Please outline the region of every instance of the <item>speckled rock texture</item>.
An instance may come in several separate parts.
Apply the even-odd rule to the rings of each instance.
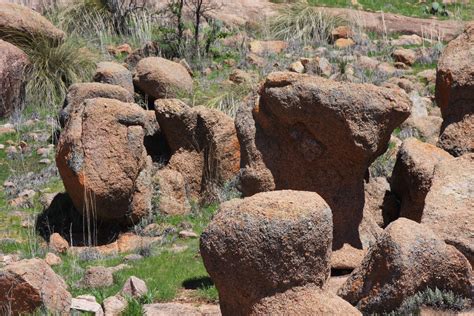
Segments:
[[[296,287],[288,290],[282,293],[278,293],[270,297],[264,298],[253,306],[250,315],[326,315],[362,315],[358,310],[349,303],[336,295],[328,291],[324,291],[317,287],[313,286],[307,286],[303,287]]]
[[[465,255],[473,265],[474,263],[474,154],[466,154],[461,157],[441,162],[435,168],[430,191],[426,197],[421,222],[432,229],[435,233],[441,237],[448,243],[453,245]]]
[[[223,203],[210,224],[201,236],[200,247],[205,266],[219,292],[219,301],[223,315],[248,315],[254,303],[261,299],[289,289],[293,287],[309,284],[322,288],[329,278],[332,235],[332,217],[330,208],[322,198],[314,192],[292,191],[288,190],[260,193],[244,199],[236,199]]]
[[[0,39],[0,118],[9,116],[16,110],[23,110],[25,98],[26,72],[30,64],[28,57],[22,50],[11,44]]]
[[[409,138],[403,142],[397,154],[397,158],[391,179],[391,191],[395,193],[401,202],[400,212],[400,216],[408,218],[418,222],[421,221],[426,196],[430,190],[435,166],[440,162],[445,160],[454,159],[449,153],[435,146],[420,141],[414,138]]]
[[[288,72],[277,72],[269,75],[263,84],[257,96],[249,98],[239,110],[236,119],[236,125],[242,153],[241,187],[244,195],[249,196],[258,192],[274,190],[291,189],[317,192],[324,198],[333,211],[334,225],[334,249],[339,249],[346,242],[357,248],[370,242],[358,231],[363,218],[364,196],[364,176],[370,164],[387,149],[392,131],[409,116],[411,103],[405,92],[363,84],[342,83],[318,77]],[[374,234],[370,233],[367,239],[372,239]]]
[[[61,111],[60,110],[59,120],[62,128],[65,126],[71,114],[79,110],[80,107],[86,99],[101,98],[115,99],[124,102],[129,103],[133,102],[133,94],[131,94],[124,88],[114,85],[102,83],[78,83],[70,86]]]
[[[130,92],[133,97],[134,92],[134,88],[133,84],[132,73],[126,68],[120,64],[113,62],[100,62],[97,66],[96,72],[94,75],[94,81],[109,84],[120,86]]]
[[[436,103],[441,109],[443,120],[440,137],[439,138],[438,145],[455,156],[459,156],[465,153],[474,152],[474,62],[474,21],[467,24],[463,33],[447,45],[438,61],[436,83]]]
[[[48,311],[55,315],[68,315],[71,302],[71,295],[67,290],[67,286],[63,279],[57,275],[45,261],[37,258],[15,262],[0,270],[0,311],[2,314],[10,309],[12,315],[18,315],[31,314],[42,306],[46,307]]]
[[[140,60],[136,66],[135,73],[133,80],[136,87],[144,93],[156,99],[165,98],[174,98],[180,93],[190,93],[193,89],[193,82],[192,78],[185,67],[178,63],[159,57],[148,57]]]
[[[0,5],[0,38],[7,40],[12,34],[19,33],[26,37],[30,37],[33,39],[36,37],[41,37],[49,40],[53,43],[59,44],[65,38],[65,33],[56,27],[48,20],[39,13],[24,6],[12,3],[2,3]]]
[[[240,168],[240,149],[235,127],[232,118],[219,111],[205,108],[200,106],[192,107],[177,99],[157,99],[155,103],[156,117],[164,137],[171,150],[171,158],[166,168],[178,171],[183,175],[191,197],[203,200],[211,201],[217,199],[217,188],[236,177]]]
[[[110,222],[126,224],[137,223],[140,219],[148,214],[151,208],[151,197],[152,193],[151,174],[152,161],[144,146],[144,136],[149,133],[148,129],[154,129],[150,122],[148,113],[137,105],[132,103],[126,103],[111,99],[98,98],[87,99],[72,113],[68,122],[61,134],[57,149],[56,162],[65,187],[76,208],[82,215]]]
[[[426,226],[405,218],[401,218],[388,226],[375,245],[371,246],[360,267],[354,270],[342,287],[338,290],[338,295],[355,306],[365,314],[389,312],[399,307],[404,299],[428,288],[452,291],[464,297],[471,297],[471,287],[472,269],[467,259],[455,248],[447,244]]]

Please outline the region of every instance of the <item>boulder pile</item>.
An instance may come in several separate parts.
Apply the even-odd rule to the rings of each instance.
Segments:
[[[409,116],[411,103],[407,95],[400,90],[394,90],[368,85],[341,83],[317,77],[292,73],[273,73],[268,76],[256,97],[250,98],[237,114],[236,123],[242,153],[241,188],[246,197],[264,191],[287,189],[314,191],[321,195],[332,209],[334,224],[334,248],[339,250],[345,242],[361,249],[363,243],[367,243],[359,233],[359,226],[363,220],[364,196],[364,177],[370,164],[387,149],[392,131]]]

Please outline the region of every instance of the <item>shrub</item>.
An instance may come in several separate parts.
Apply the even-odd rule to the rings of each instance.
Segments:
[[[60,104],[64,98],[69,85],[86,80],[90,80],[95,69],[96,55],[87,49],[75,37],[70,37],[61,43],[53,43],[47,38],[17,32],[19,33],[11,33],[7,36],[7,40],[19,47],[28,55],[31,65],[27,73],[28,81],[26,89],[26,104],[31,105],[56,109],[56,106]]]
[[[336,27],[345,23],[341,17],[327,14],[319,9],[304,2],[299,2],[289,7],[285,7],[278,16],[271,21],[270,30],[274,37],[280,39],[288,41],[295,41],[300,42],[304,45],[325,44],[330,40],[332,30]]]
[[[443,291],[436,288],[433,290],[428,287],[425,291],[419,292],[412,296],[406,299],[398,309],[387,314],[391,316],[400,315],[416,315],[420,313],[420,309],[424,306],[431,307],[437,310],[453,311],[457,312],[469,308],[471,305],[471,300],[460,296],[451,291]]]

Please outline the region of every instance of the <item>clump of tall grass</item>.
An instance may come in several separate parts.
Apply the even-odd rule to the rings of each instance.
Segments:
[[[86,48],[79,40],[73,37],[69,37],[59,43],[52,41],[46,37],[20,32],[13,31],[6,35],[6,40],[21,48],[27,54],[31,64],[26,71],[27,82],[26,91],[26,102],[27,106],[35,106],[51,108],[55,109],[61,103],[64,98],[69,85],[86,80],[90,80],[95,69],[96,57],[94,53]]]
[[[127,43],[133,46],[140,47],[145,43],[154,39],[158,27],[160,22],[157,15],[144,8],[143,9],[131,11],[124,19],[124,30],[117,30],[113,14],[103,5],[102,1],[96,0],[88,0],[84,1],[76,1],[68,8],[62,11],[58,11],[50,13],[50,19],[55,21],[64,31],[71,35],[85,39],[92,46],[99,49],[103,52],[106,52],[107,46],[113,44],[118,44]]]
[[[330,15],[326,13],[319,8],[310,5],[305,1],[301,1],[293,5],[284,8],[270,23],[270,30],[274,37],[282,40],[299,42],[305,45],[325,44],[329,42],[331,38],[331,33],[334,28],[346,23],[340,16]]]

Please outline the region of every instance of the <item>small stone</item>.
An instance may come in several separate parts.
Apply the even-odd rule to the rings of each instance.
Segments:
[[[4,144],[0,144],[0,150],[2,150],[6,147],[5,146]]]
[[[53,233],[50,237],[49,244],[49,248],[53,251],[57,253],[66,253],[69,247],[69,243],[59,234],[57,233]]]
[[[50,154],[51,150],[48,146],[48,148],[42,147],[37,150],[37,154],[43,157],[47,157]]]
[[[193,238],[197,238],[199,237],[195,232],[191,231],[184,230],[179,232],[179,237],[184,239]]]
[[[413,65],[415,63],[416,59],[416,52],[410,49],[399,48],[394,51],[392,55],[393,55],[393,57],[396,62],[401,62],[409,66]]]
[[[62,263],[62,259],[60,257],[53,253],[49,252],[50,253],[47,253],[45,257],[45,261],[48,265],[53,266],[59,265]]]
[[[20,192],[18,196],[21,197],[32,198],[37,193],[33,190],[28,189],[26,190],[25,190],[21,192]]]
[[[125,262],[134,261],[142,260],[143,258],[144,257],[138,254],[128,254],[130,255],[127,255],[123,258]]]
[[[84,295],[79,297],[71,299],[71,310],[74,310],[82,312],[88,312],[93,313],[97,316],[101,316],[105,314],[103,311],[102,306],[95,301],[95,297],[92,301],[93,296],[87,295],[88,296]]]
[[[11,146],[7,147],[7,151],[6,149],[7,154],[16,154],[18,151],[16,147],[14,146]]]
[[[352,39],[340,38],[341,39],[337,39],[334,44],[335,46],[336,47],[340,49],[347,48],[352,46],[356,44],[355,43]]]
[[[304,73],[305,69],[301,61],[299,61],[292,63],[288,68],[288,70],[293,72],[300,73]]]
[[[121,292],[124,296],[128,296],[130,297],[137,298],[141,297],[147,293],[148,291],[146,284],[144,281],[134,276],[130,276],[127,280],[124,285]]]
[[[115,316],[122,315],[122,312],[127,308],[128,304],[127,300],[123,297],[122,296],[117,294],[117,295],[112,296],[107,298],[103,301],[104,310],[105,312],[105,316]]]
[[[108,268],[101,266],[94,266],[96,267],[91,267],[87,269],[80,283],[81,287],[86,288],[94,288],[107,287],[113,285],[113,278],[112,271]]]
[[[45,159],[41,159],[39,162],[39,163],[48,165],[51,164],[51,160],[47,158],[43,158]]]

